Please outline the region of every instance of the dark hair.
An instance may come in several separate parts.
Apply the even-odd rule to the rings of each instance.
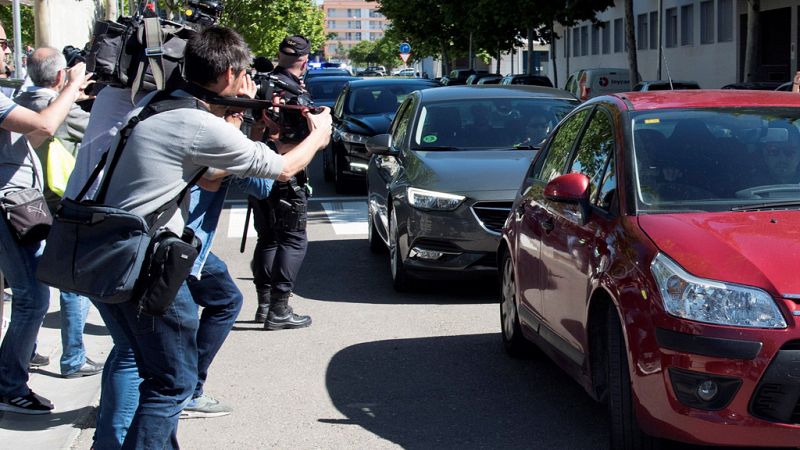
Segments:
[[[216,81],[220,75],[224,74],[231,67],[236,75],[249,67],[251,60],[249,48],[240,35],[236,32],[228,28],[217,26],[213,26],[194,34],[187,44],[185,54],[185,76],[187,80],[202,85],[207,85]]]

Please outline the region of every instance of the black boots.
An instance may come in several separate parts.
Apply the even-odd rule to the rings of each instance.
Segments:
[[[263,323],[266,321],[270,305],[270,290],[268,286],[266,289],[257,289],[257,295],[258,305],[257,310],[255,314],[255,322],[259,323]]]
[[[269,330],[291,329],[308,327],[312,321],[310,317],[305,315],[300,315],[294,314],[292,308],[288,305],[288,301],[291,294],[279,294],[270,298],[269,311],[264,325],[264,329]]]

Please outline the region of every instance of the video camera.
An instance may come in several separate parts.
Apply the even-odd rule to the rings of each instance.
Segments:
[[[296,142],[305,138],[309,133],[307,122],[301,114],[302,109],[308,109],[312,114],[321,111],[314,104],[309,93],[303,89],[290,85],[271,73],[274,69],[272,62],[264,57],[256,57],[253,64],[254,73],[252,78],[258,87],[256,98],[260,100],[272,101],[273,95],[277,95],[286,102],[280,105],[276,115],[272,109],[267,109],[274,121],[280,126],[281,142]],[[261,115],[261,110],[254,110],[253,113],[256,118]]]
[[[196,23],[205,26],[212,26],[217,23],[224,9],[223,0],[188,0],[186,9],[184,11],[187,22]]]
[[[73,67],[76,63],[86,62],[86,51],[75,47],[70,45],[64,47],[62,52],[65,58],[66,62],[68,68]]]

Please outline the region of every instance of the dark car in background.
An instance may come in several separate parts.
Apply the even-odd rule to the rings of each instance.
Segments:
[[[332,76],[354,76],[349,70],[342,68],[322,68],[320,69],[310,70],[305,73],[304,80],[306,82],[313,78],[319,77]]]
[[[721,89],[744,90],[775,90],[780,87],[783,83],[781,82],[764,81],[760,82],[746,82],[732,83],[721,87]]]
[[[310,94],[316,106],[327,106],[333,108],[336,100],[347,82],[360,79],[359,77],[349,76],[325,76],[323,77],[315,77],[308,80],[305,87]]]
[[[547,76],[539,75],[515,74],[505,75],[499,83],[503,85],[528,85],[549,87],[553,87],[551,80]]]
[[[633,91],[640,92],[666,90],[692,90],[701,89],[698,83],[694,81],[672,80],[654,80],[652,81],[641,81],[634,86]]]
[[[342,192],[363,183],[368,165],[369,157],[366,152],[365,143],[369,137],[386,132],[399,106],[410,92],[440,86],[435,82],[430,80],[409,78],[380,78],[350,81],[342,90],[333,108],[333,132],[330,144],[323,154],[323,169],[326,181],[334,181],[338,192]]]
[[[488,74],[488,71],[484,70],[464,69],[453,69],[448,75],[441,78],[440,83],[444,86],[449,86],[464,85],[467,83],[467,79],[472,75],[477,74]]]
[[[480,78],[475,84],[479,85],[490,84],[500,84],[503,77],[502,75],[491,75]]]
[[[488,78],[502,78],[501,74],[481,73],[477,73],[470,75],[467,79],[465,83],[467,85],[476,85],[481,79]]]
[[[797,271],[800,248],[800,96],[783,92],[689,90],[685,91],[629,92],[593,98],[562,120],[527,173],[506,223],[498,253],[501,279],[500,320],[503,341],[510,354],[518,354],[532,341],[595,399],[607,403],[611,442],[606,448],[628,450],[660,448],[661,438],[696,445],[747,447],[796,447],[800,441],[800,282]]]
[[[408,289],[419,278],[431,279],[493,274],[496,269],[495,255],[502,227],[525,172],[547,132],[579,103],[573,96],[563,90],[526,86],[456,86],[413,92],[401,106],[388,134],[373,137],[367,144],[372,156],[368,171],[368,212],[369,246],[375,252],[388,247],[393,286],[398,290]]]

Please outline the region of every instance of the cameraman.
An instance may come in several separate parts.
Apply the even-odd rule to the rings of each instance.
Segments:
[[[290,154],[280,156],[271,151],[265,144],[249,140],[238,130],[242,120],[241,114],[227,114],[222,118],[222,111],[212,108],[218,115],[205,110],[187,109],[165,111],[142,121],[132,132],[120,157],[105,198],[105,204],[123,208],[142,216],[148,216],[178,194],[192,177],[205,167],[211,167],[205,178],[223,176],[229,172],[236,175],[287,180],[309,163],[317,151],[326,145],[330,136],[331,117],[328,110],[307,118],[311,134]],[[130,341],[141,378],[138,407],[125,437],[123,448],[177,448],[177,423],[179,415],[191,397],[198,379],[197,307],[184,285],[164,316],[152,316],[139,312],[136,302],[106,305],[115,325],[122,329]],[[194,89],[222,96],[245,94],[252,97],[257,89],[245,72],[250,60],[249,52],[241,36],[226,27],[211,27],[193,36],[187,45],[185,57],[185,76]],[[180,235],[186,221],[186,202],[167,223],[166,227]],[[186,91],[178,90],[171,93],[175,97],[190,97]],[[71,180],[68,195],[76,189]]]
[[[305,171],[300,171],[296,176],[275,183],[267,199],[260,200],[250,196],[248,200],[254,211],[254,220],[258,238],[252,262],[252,267],[258,302],[255,321],[264,323],[265,330],[293,329],[307,327],[311,324],[311,316],[295,314],[288,304],[295,280],[307,250],[306,219],[307,199],[310,192]],[[291,87],[302,90],[301,77],[307,68],[309,51],[309,43],[306,37],[295,35],[286,37],[279,46],[279,64],[272,73]],[[297,151],[297,143],[283,142],[283,138],[274,142],[280,154],[289,155]],[[288,92],[278,93],[286,103],[296,103],[297,96]]]

